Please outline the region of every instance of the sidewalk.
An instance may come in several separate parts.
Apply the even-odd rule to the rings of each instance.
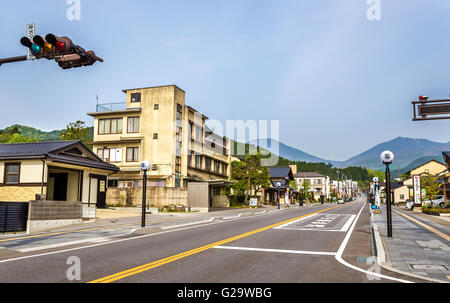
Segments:
[[[393,208],[392,217],[393,238],[387,238],[387,218],[385,205],[382,205],[382,214],[372,214],[372,222],[375,232],[375,238],[377,238],[378,229],[382,244],[378,243],[377,248],[380,265],[409,275],[422,277],[435,282],[450,282],[450,242],[442,237],[450,234],[450,229],[444,224],[438,224],[436,220],[431,221],[430,219],[418,215],[412,212],[405,212],[400,208]],[[399,211],[412,218],[439,232],[438,234],[427,229],[413,222],[394,211]],[[385,260],[380,259],[385,253]]]

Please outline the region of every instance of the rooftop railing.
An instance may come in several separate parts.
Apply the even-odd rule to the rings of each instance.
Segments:
[[[113,103],[97,104],[96,108],[96,112],[105,112],[122,110],[126,110],[126,107],[127,103],[125,102],[120,102],[118,103]]]

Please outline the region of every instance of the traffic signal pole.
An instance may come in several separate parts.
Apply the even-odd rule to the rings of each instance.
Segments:
[[[13,63],[18,62],[25,61],[27,60],[27,56],[19,56],[15,57],[12,57],[8,58],[0,59],[0,67],[3,64],[9,63]]]

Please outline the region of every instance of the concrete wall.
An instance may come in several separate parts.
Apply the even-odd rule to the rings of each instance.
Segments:
[[[152,187],[147,189],[147,207],[156,207],[161,208],[166,205],[187,206],[187,188],[174,188]],[[124,206],[128,203],[129,205],[138,206],[142,205],[142,188],[108,188],[106,202],[110,205],[116,205],[120,203]]]
[[[82,212],[83,206],[81,202],[60,202],[44,201],[46,202],[31,201],[30,203],[28,219],[27,232],[30,233],[38,232],[75,224],[80,224],[82,221]]]

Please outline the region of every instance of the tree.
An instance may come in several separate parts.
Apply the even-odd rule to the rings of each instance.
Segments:
[[[429,201],[437,199],[436,198],[439,193],[442,186],[442,184],[438,182],[438,178],[437,176],[425,175],[426,176],[422,176],[421,181],[422,189],[425,189],[426,193],[425,194],[425,200],[429,200]]]
[[[251,155],[247,156],[243,161],[234,161],[231,163],[232,167],[232,180],[238,181],[233,185],[233,189],[240,191],[245,191],[245,204],[248,204],[249,196],[252,189],[257,193],[262,189],[270,186],[269,168],[261,166],[261,154],[256,155]]]
[[[60,136],[63,141],[74,140],[80,140],[84,142],[90,140],[90,131],[88,127],[87,128],[84,121],[77,121],[74,123],[69,123],[66,128],[66,129],[61,132]]]
[[[17,133],[16,133],[12,135],[9,140],[8,143],[26,143],[37,142],[39,141],[32,138],[29,138],[21,135]]]

